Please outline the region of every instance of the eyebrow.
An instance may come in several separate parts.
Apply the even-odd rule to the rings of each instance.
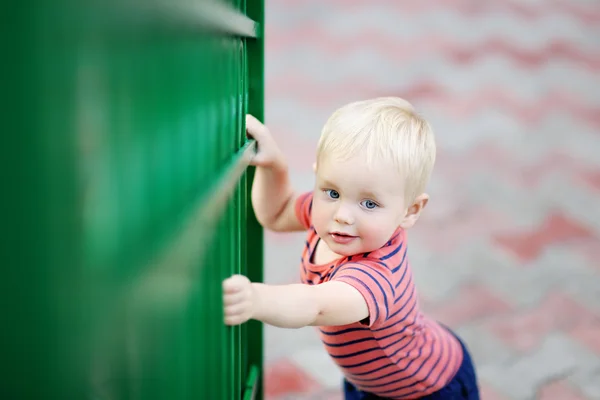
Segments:
[[[376,193],[369,191],[361,191],[361,195],[363,195],[365,197],[376,199],[380,197]]]
[[[367,190],[361,190],[360,192],[360,196],[372,199],[380,199],[380,196],[374,192]],[[320,184],[319,186],[324,187],[330,188],[334,188],[338,187],[335,184],[328,180],[323,180]]]
[[[335,187],[337,186],[330,181],[325,179],[323,181],[322,179],[320,186],[331,187]]]

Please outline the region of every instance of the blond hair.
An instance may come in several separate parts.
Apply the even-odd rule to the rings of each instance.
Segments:
[[[406,206],[412,205],[417,196],[423,193],[428,182],[435,162],[436,149],[433,131],[429,123],[417,113],[411,104],[403,99],[395,97],[382,97],[350,103],[341,107],[332,114],[323,127],[317,150],[317,165],[325,155],[345,159],[361,154],[365,156],[369,166],[377,162],[386,162],[392,165],[404,180]]]

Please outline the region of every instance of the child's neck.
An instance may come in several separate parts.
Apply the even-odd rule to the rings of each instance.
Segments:
[[[332,251],[326,243],[325,241],[320,238],[317,242],[316,247],[313,253],[313,258],[312,262],[317,265],[320,265],[330,263],[344,257],[344,256],[338,254]]]

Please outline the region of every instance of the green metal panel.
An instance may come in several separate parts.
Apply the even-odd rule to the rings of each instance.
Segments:
[[[248,111],[263,119],[264,1],[240,0],[217,3],[182,1],[103,1],[37,0],[14,5],[13,24],[7,26],[11,56],[3,98],[7,112],[1,150],[3,187],[1,211],[4,224],[1,252],[5,274],[1,286],[3,336],[0,346],[3,365],[0,398],[17,399],[236,399],[262,396],[262,327],[257,322],[228,328],[222,322],[221,281],[229,275],[240,272],[262,281],[262,231],[252,212],[249,196],[252,170],[246,168],[255,146],[245,138],[244,114]]]

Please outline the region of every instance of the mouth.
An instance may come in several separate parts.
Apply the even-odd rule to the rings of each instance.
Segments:
[[[337,243],[344,244],[348,243],[357,238],[357,236],[350,235],[342,232],[330,232],[330,235],[335,242]]]

